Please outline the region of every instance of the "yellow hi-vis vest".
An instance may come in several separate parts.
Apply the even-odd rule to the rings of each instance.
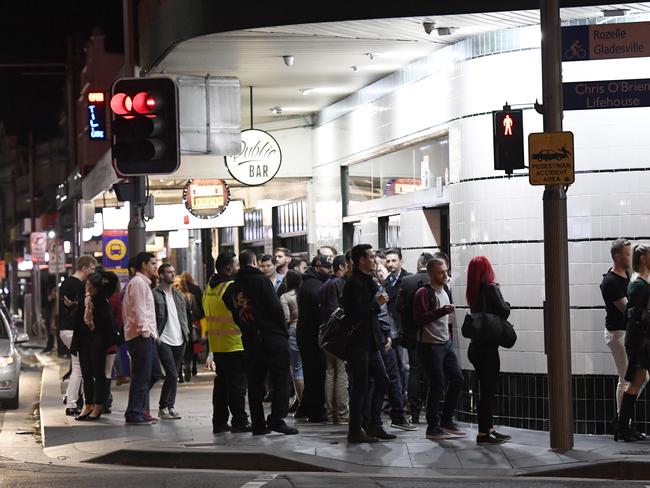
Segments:
[[[228,287],[234,282],[230,281],[220,284],[214,288],[207,286],[204,292],[203,299],[203,305],[207,327],[206,331],[209,343],[210,352],[235,352],[244,350],[241,337],[241,330],[235,322],[230,311],[222,299]]]

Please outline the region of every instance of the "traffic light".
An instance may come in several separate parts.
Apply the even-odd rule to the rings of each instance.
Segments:
[[[493,112],[493,133],[494,155],[494,170],[504,170],[508,175],[512,174],[514,169],[525,169],[524,156],[523,117],[521,109],[505,109]]]
[[[117,172],[125,176],[172,173],[178,169],[180,162],[180,154],[178,112],[178,89],[173,79],[165,77],[153,77],[149,78],[131,78],[119,79],[113,84],[110,105],[112,113],[112,154],[113,164]]]

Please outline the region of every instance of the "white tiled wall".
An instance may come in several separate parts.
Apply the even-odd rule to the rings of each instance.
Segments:
[[[493,264],[504,295],[513,306],[534,308],[513,310],[512,318],[520,337],[514,349],[502,352],[502,371],[537,373],[546,372],[542,307],[544,290],[542,188],[529,186],[527,177],[472,181],[465,180],[500,175],[494,171],[490,113],[507,102],[531,107],[536,99],[541,101],[540,52],[532,50],[489,56],[449,65],[451,48],[432,54],[430,63],[448,66],[417,82],[399,88],[388,95],[357,110],[314,129],[314,215],[318,230],[322,222],[333,228],[336,211],[326,215],[319,210],[319,201],[340,202],[339,164],[406,140],[442,130],[449,130],[451,184],[447,194],[449,199],[454,299],[463,306],[466,264],[474,255],[487,255]],[[622,236],[650,237],[650,183],[646,172],[580,173],[568,193],[568,235],[570,239],[608,239],[604,241],[569,242],[571,306],[587,307],[602,306],[598,285],[609,264],[609,240]],[[565,112],[564,129],[574,131],[576,170],[583,171],[617,168],[650,168],[650,108]],[[604,311],[596,309],[571,309],[572,366],[574,374],[614,374],[613,360],[603,341]],[[564,80],[573,81],[634,77],[647,77],[647,60],[639,59],[568,63]],[[414,249],[404,253],[407,267],[413,269],[420,248],[436,244],[420,208],[432,204],[423,193],[418,209],[410,196],[409,208],[395,208],[401,214],[402,246]],[[525,133],[542,132],[542,117],[533,110],[524,110]],[[471,369],[466,356],[467,342],[460,337],[462,367]],[[363,227],[371,243],[377,244],[370,223],[364,220]],[[456,323],[462,323],[465,311],[459,310]],[[493,244],[505,241],[534,241],[517,243]]]

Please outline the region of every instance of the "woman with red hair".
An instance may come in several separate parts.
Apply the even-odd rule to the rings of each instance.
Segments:
[[[488,343],[471,340],[468,351],[468,357],[475,369],[480,384],[480,395],[478,407],[478,427],[477,444],[500,444],[509,440],[510,436],[496,432],[493,423],[493,417],[500,365],[500,361],[497,342]],[[484,312],[496,315],[506,320],[510,313],[510,306],[503,298],[496,280],[493,268],[487,257],[483,256],[476,256],[470,261],[468,267],[466,298],[472,313]]]

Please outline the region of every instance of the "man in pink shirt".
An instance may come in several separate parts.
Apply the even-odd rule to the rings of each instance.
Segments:
[[[135,263],[136,274],[129,282],[125,292],[123,306],[124,333],[127,347],[131,357],[132,371],[128,404],[125,414],[126,423],[132,425],[149,425],[155,422],[147,413],[149,392],[152,382],[154,363],[156,359],[155,344],[158,339],[154,302],[151,286],[151,278],[156,274],[156,259],[151,253],[141,252],[136,256]]]

